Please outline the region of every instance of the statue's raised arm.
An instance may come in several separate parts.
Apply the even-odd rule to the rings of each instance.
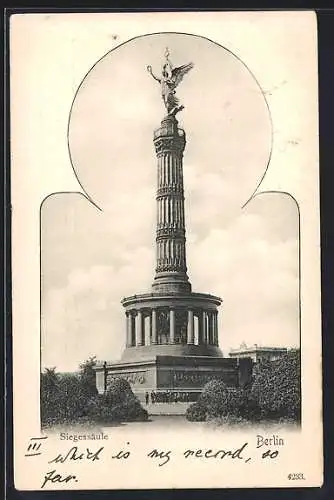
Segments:
[[[181,66],[173,68],[171,61],[169,59],[169,52],[166,48],[165,57],[165,61],[163,65],[161,79],[154,75],[151,65],[146,67],[148,71],[154,79],[160,83],[162,98],[168,113],[168,115],[174,115],[183,109],[185,107],[179,105],[179,99],[175,95],[175,90],[182,80],[185,74],[189,72],[194,66],[192,62]]]
[[[151,75],[154,79],[160,83],[161,83],[161,79],[154,75],[153,70],[152,72],[152,68],[149,64],[147,67],[147,70]]]

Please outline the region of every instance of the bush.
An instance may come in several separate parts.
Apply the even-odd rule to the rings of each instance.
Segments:
[[[117,419],[121,421],[147,420],[148,414],[146,410],[141,405],[139,400],[132,391],[130,385],[126,380],[117,377],[111,380],[105,395],[106,405],[113,406],[117,416]]]
[[[301,400],[300,389],[300,354],[299,350],[292,350],[274,362],[262,361],[255,366],[254,373],[254,381],[252,385],[251,392],[253,399],[257,401],[261,412],[261,416],[265,418],[274,419],[283,418],[295,421],[300,421]]]
[[[133,393],[130,386],[129,382],[124,379],[117,377],[115,377],[110,380],[106,393],[106,399],[113,404],[120,403],[124,403],[130,399],[137,399]]]
[[[233,416],[238,419],[246,418],[247,408],[248,408],[247,401],[248,396],[246,392],[238,388],[229,387],[221,380],[213,379],[206,384],[197,402],[189,406],[186,413],[186,418],[190,421],[199,421],[210,420],[223,417],[229,417]]]
[[[199,398],[199,402],[206,408],[208,418],[212,418],[227,415],[234,415],[238,416],[240,415],[245,404],[243,391],[238,388],[227,387],[224,382],[220,380],[212,380],[205,385],[202,393]]]
[[[197,401],[197,402],[193,403],[187,408],[186,413],[186,419],[192,422],[202,422],[206,420],[207,412],[207,410],[205,405]]]

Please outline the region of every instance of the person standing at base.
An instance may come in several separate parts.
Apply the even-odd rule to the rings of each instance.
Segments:
[[[145,397],[146,405],[150,404],[149,403],[149,393],[147,392],[145,393]]]

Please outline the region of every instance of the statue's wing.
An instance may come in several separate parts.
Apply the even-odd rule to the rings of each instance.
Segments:
[[[172,76],[176,87],[180,82],[181,82],[185,74],[191,70],[194,66],[193,63],[189,63],[175,68],[172,70]]]

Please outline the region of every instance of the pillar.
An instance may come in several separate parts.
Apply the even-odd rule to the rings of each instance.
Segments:
[[[152,344],[157,344],[157,320],[156,309],[152,309],[151,314],[151,322],[152,340]]]
[[[208,314],[208,344],[210,345],[214,344],[214,317],[213,312],[210,311]]]
[[[185,245],[184,202],[182,156],[186,143],[184,131],[178,128],[178,123],[175,116],[169,115],[162,120],[161,127],[154,133],[154,141],[158,164],[158,176],[157,195],[158,213],[156,233],[156,245],[158,249],[156,253],[156,273],[152,288],[165,291],[169,288],[173,291],[192,291],[187,274]],[[174,272],[168,276],[164,273]]]
[[[137,346],[141,346],[143,344],[142,333],[142,311],[140,310],[138,310],[137,318],[136,331],[136,344]]]
[[[203,343],[202,340],[202,330],[203,316],[201,312],[202,311],[198,311],[197,318],[198,316],[198,337],[197,341],[198,345],[201,345]]]
[[[131,345],[134,346],[136,345],[136,320],[137,312],[136,310],[130,312],[131,324]]]
[[[145,346],[149,346],[151,342],[150,339],[150,329],[151,325],[150,322],[147,321],[147,316],[148,318],[147,314],[146,317],[143,317],[144,335],[145,342]]]
[[[187,344],[194,344],[194,315],[193,310],[188,310],[188,319],[187,338]]]
[[[211,344],[214,345],[215,345],[216,334],[215,321],[215,312],[212,312],[212,329]]]
[[[174,344],[175,342],[175,311],[172,309],[170,309],[170,330],[170,344]]]
[[[214,315],[214,334],[214,345],[218,346],[219,342],[218,341],[218,312],[216,311]]]
[[[201,342],[202,344],[206,344],[207,328],[207,320],[206,322],[207,315],[206,311],[203,310],[202,315],[202,320],[201,336]]]
[[[132,347],[132,321],[131,314],[128,310],[126,313],[126,346],[128,347]]]

